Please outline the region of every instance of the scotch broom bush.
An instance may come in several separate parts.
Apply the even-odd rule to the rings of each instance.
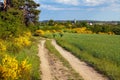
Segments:
[[[3,40],[0,40],[0,51],[6,51],[6,46]]]
[[[29,46],[31,43],[31,42],[28,37],[25,37],[21,36],[19,37],[14,39],[16,45],[20,48]]]
[[[35,36],[42,36],[46,33],[44,31],[40,29],[41,30],[36,30],[35,32]]]
[[[21,79],[26,80],[30,80],[30,75],[31,65],[27,63],[27,60],[25,60],[19,63],[16,59],[15,57],[12,57],[8,55],[4,55],[4,56],[1,62],[0,67],[0,79],[5,80],[14,80]]]

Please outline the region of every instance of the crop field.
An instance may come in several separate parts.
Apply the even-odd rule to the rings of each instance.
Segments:
[[[66,33],[65,35],[64,33],[62,37],[57,39],[58,44],[62,46],[64,48],[72,52],[73,54],[74,55],[80,59],[85,61],[86,62],[91,66],[92,66],[101,73],[107,76],[112,80],[119,80],[120,78],[120,74],[119,76],[120,72],[120,36],[114,35],[105,35],[91,34],[93,35],[89,34],[78,34]]]

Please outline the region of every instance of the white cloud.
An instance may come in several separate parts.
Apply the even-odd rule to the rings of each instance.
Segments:
[[[41,7],[42,8],[49,10],[62,10],[62,8],[59,8],[49,5],[42,4]]]
[[[120,11],[120,4],[114,3],[112,4],[109,5],[109,6],[101,8],[102,11],[108,10],[115,11]]]
[[[115,4],[119,2],[119,6],[120,4],[120,0],[83,0],[83,3],[87,6],[96,6],[104,4],[109,4],[107,5]]]
[[[79,6],[79,0],[55,0],[55,2],[64,4],[77,6],[78,4]]]
[[[76,8],[72,7],[70,8],[58,7],[54,7],[56,6],[42,4],[41,7],[41,8],[49,10],[81,10],[80,8]]]
[[[102,4],[106,2],[106,0],[84,0],[84,3],[88,6],[96,6]]]
[[[100,10],[104,11],[107,10],[116,11],[120,11],[120,0],[108,0],[110,1],[106,0],[48,0],[50,1],[46,0],[33,0],[41,4],[40,8],[48,10],[81,10],[85,9],[89,11]],[[52,3],[61,3],[59,4],[57,4],[57,6],[53,4],[51,5],[52,4],[48,4],[49,2]],[[67,7],[64,7],[68,5],[71,5],[71,8],[65,8]],[[59,5],[61,4],[65,4],[64,6]],[[84,7],[87,6],[89,7]],[[100,7],[95,7],[98,6]],[[47,5],[46,3],[47,2]]]

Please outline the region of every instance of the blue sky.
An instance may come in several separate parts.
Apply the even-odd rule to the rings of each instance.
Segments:
[[[41,10],[40,17],[41,22],[43,20],[51,20],[49,19],[58,20],[75,20],[73,19],[80,20],[94,20],[111,21],[120,21],[120,0],[34,0],[41,5],[39,9]]]

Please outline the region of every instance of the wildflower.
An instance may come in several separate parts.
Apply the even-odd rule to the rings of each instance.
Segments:
[[[6,47],[3,40],[0,40],[0,51],[6,51]]]

